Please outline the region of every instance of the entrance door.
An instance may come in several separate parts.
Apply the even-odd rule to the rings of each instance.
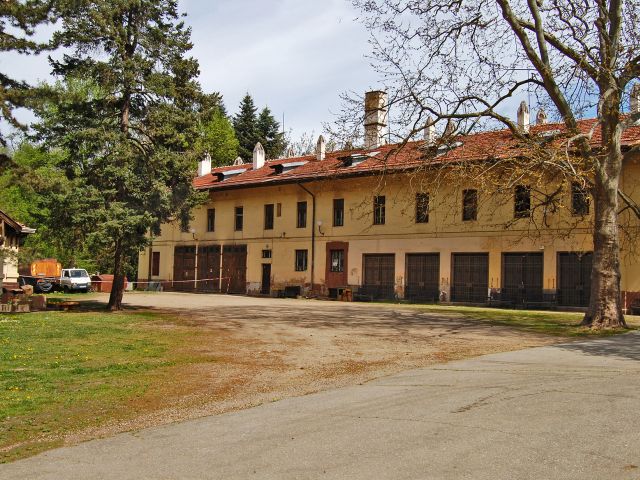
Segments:
[[[526,302],[539,302],[543,300],[543,253],[503,253],[502,276],[503,282],[501,294],[501,299],[505,300],[518,304],[522,304]]]
[[[440,288],[439,281],[440,255],[437,253],[433,254],[406,254],[406,276],[405,297],[410,300],[415,301],[425,301],[432,302],[438,300]]]
[[[220,245],[214,245],[212,246],[199,247],[198,264],[198,290],[206,292],[219,292],[220,261]]]
[[[395,254],[363,254],[364,272],[364,281],[361,290],[364,294],[371,296],[374,299],[392,299],[396,296],[394,287],[395,281]]]
[[[591,271],[593,255],[590,251],[589,253],[558,253],[558,305],[565,306],[573,306],[584,307],[589,306],[591,282]]]
[[[174,258],[173,289],[180,291],[192,291],[195,287],[195,268],[196,246],[183,246],[174,248]]]
[[[262,264],[262,277],[261,290],[261,294],[268,295],[270,294],[271,286],[271,264]]]
[[[452,256],[452,275],[453,279],[451,287],[451,300],[455,302],[478,303],[486,303],[488,296],[488,262],[489,258],[487,253],[454,253]]]
[[[247,249],[247,245],[228,245],[223,247],[222,272],[223,272],[222,287],[223,293],[246,293],[246,271]]]

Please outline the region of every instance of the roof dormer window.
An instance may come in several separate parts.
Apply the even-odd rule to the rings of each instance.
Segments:
[[[286,173],[295,169],[308,163],[307,161],[300,161],[296,162],[293,162],[277,164],[269,165],[274,170],[276,175],[283,174],[281,173]]]

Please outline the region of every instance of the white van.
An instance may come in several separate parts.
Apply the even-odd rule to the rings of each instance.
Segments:
[[[91,288],[91,281],[89,275],[85,269],[78,269],[76,268],[72,269],[62,269],[59,286],[64,292],[70,292],[75,291],[88,292]]]

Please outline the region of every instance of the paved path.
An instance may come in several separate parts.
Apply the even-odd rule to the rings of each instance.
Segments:
[[[0,466],[0,478],[5,479],[276,479],[581,479],[640,479],[640,334],[635,334],[489,356],[406,372],[362,385],[272,403],[248,410],[115,436],[53,451],[15,463]]]

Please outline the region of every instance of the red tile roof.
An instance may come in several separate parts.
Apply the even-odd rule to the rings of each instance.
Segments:
[[[406,169],[415,169],[426,162],[424,141],[414,141],[402,146],[397,144],[382,146],[371,150],[359,149],[327,153],[324,160],[318,162],[315,155],[280,159],[267,161],[261,169],[253,170],[251,163],[238,166],[226,166],[213,169],[211,173],[194,179],[194,187],[199,190],[218,190],[308,181],[332,177],[343,178],[351,176],[370,175],[387,170],[396,172]],[[440,162],[476,161],[494,158],[512,158],[523,152],[523,148],[508,129],[454,137],[451,150],[446,149],[434,159]],[[626,148],[640,144],[640,126],[634,126],[623,132],[622,145]],[[540,135],[546,132],[560,133],[566,131],[564,124],[532,125],[530,133]],[[307,162],[305,164],[279,174],[272,167],[279,164],[287,164],[295,162]],[[343,158],[366,155],[367,159],[354,166],[344,166]],[[596,123],[595,119],[579,121],[580,130],[585,133],[590,131]],[[219,181],[217,173],[242,169],[246,172]],[[601,141],[600,128],[596,127],[590,143],[596,147]]]

